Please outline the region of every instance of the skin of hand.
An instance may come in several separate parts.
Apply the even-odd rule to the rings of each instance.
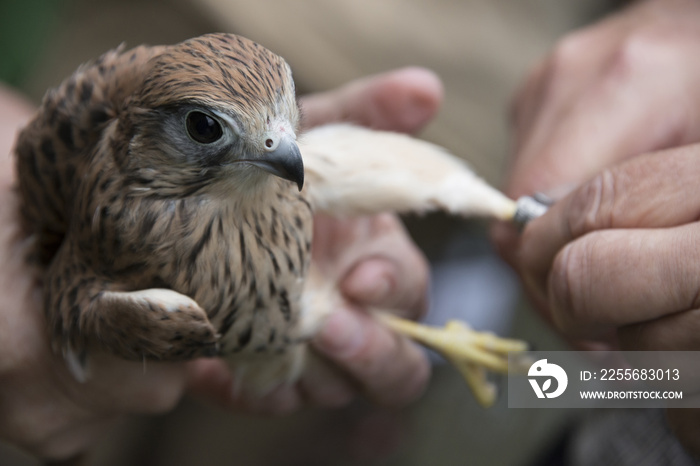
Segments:
[[[538,301],[547,303],[552,321],[561,332],[572,338],[596,339],[611,334],[616,335],[621,351],[700,351],[700,298],[698,245],[700,241],[700,190],[698,186],[700,145],[696,144],[640,156],[605,170],[553,205],[545,215],[531,222],[523,232],[519,257],[523,282]],[[677,435],[691,451],[700,454],[700,409],[668,409],[669,420]],[[696,366],[683,371],[684,399],[700,394],[700,375]]]
[[[263,400],[235,400],[230,373],[219,360],[199,360],[184,364],[149,362],[146,366],[105,355],[91,354],[91,378],[81,385],[70,375],[62,358],[53,354],[48,346],[36,273],[25,261],[28,245],[19,228],[18,200],[12,188],[14,181],[12,157],[1,157],[0,168],[0,288],[3,298],[0,314],[0,438],[42,458],[66,459],[88,448],[118,416],[130,413],[161,413],[172,409],[187,390],[213,401],[248,412],[287,413],[306,404],[330,407],[342,405],[361,392],[381,404],[404,404],[416,398],[425,389],[430,367],[422,353],[410,342],[391,333],[362,312],[361,307],[374,304],[403,310],[408,317],[418,318],[425,310],[428,277],[426,262],[395,217],[385,215],[345,222],[320,217],[314,234],[325,241],[314,249],[314,260],[331,260],[348,244],[360,241],[367,245],[366,255],[359,254],[340,285],[350,306],[339,310],[320,332],[314,344],[329,363],[311,367],[298,385],[279,390]],[[405,69],[352,83],[335,91],[303,98],[307,126],[326,122],[348,120],[400,131],[416,131],[430,120],[441,102],[442,90],[439,80],[427,70]],[[16,132],[32,115],[34,108],[8,89],[0,86],[0,152],[9,155]]]
[[[696,172],[697,145],[646,155],[639,155],[700,142],[700,63],[692,58],[700,43],[700,4],[692,0],[645,0],[563,39],[528,78],[515,99],[513,110],[515,151],[505,190],[513,198],[539,191],[560,200],[540,219],[533,221],[520,235],[510,225],[495,225],[491,235],[502,256],[520,272],[527,293],[549,321],[583,348],[618,347],[624,350],[696,350],[700,348],[697,291],[693,242],[700,238],[694,200],[697,188],[687,177]],[[700,410],[677,409],[667,411],[672,427],[691,452],[700,453]],[[593,340],[606,342],[603,346],[579,343]]]
[[[514,148],[504,189],[512,199],[539,191],[557,198],[605,168],[636,155],[700,141],[700,63],[693,58],[700,43],[700,4],[693,0],[645,0],[563,38],[527,78],[514,99],[512,113]],[[492,237],[501,255],[517,268],[518,232],[509,225],[499,224],[494,227]]]

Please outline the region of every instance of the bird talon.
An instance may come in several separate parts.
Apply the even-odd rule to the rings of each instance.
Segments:
[[[495,401],[497,392],[496,387],[488,380],[487,370],[499,373],[509,373],[508,354],[524,352],[528,349],[528,345],[523,341],[512,339],[501,338],[490,332],[479,332],[474,330],[467,324],[461,321],[449,320],[443,328],[431,327],[397,317],[387,312],[376,311],[375,316],[384,323],[397,332],[406,335],[427,347],[436,351],[442,355],[459,370],[472,390],[478,402],[485,407],[491,406]]]

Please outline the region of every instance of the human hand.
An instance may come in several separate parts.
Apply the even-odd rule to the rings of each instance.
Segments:
[[[514,198],[540,191],[557,199],[605,168],[642,153],[700,142],[700,85],[700,66],[693,57],[700,42],[700,4],[692,0],[645,0],[594,25],[567,36],[533,72],[516,97],[512,111],[515,137],[514,155],[506,183],[506,193]],[[528,294],[546,317],[584,348],[601,347],[579,340],[593,338],[606,341],[603,347],[615,346],[617,338],[622,349],[692,348],[697,334],[697,308],[688,300],[686,312],[670,313],[668,303],[678,297],[689,276],[677,288],[670,274],[658,277],[640,294],[633,288],[644,284],[643,277],[651,278],[636,260],[650,260],[654,255],[631,254],[634,247],[671,246],[663,241],[642,245],[626,230],[606,229],[589,237],[582,236],[568,246],[553,244],[546,257],[530,247],[536,243],[542,245],[552,237],[545,230],[558,221],[561,233],[566,227],[564,217],[571,221],[572,232],[578,227],[578,234],[601,226],[585,216],[582,199],[612,186],[632,209],[622,217],[609,216],[610,222],[618,222],[637,212],[640,227],[647,227],[644,210],[651,199],[665,200],[653,192],[630,194],[620,191],[619,183],[607,184],[612,177],[606,172],[574,194],[578,208],[562,202],[541,220],[532,224],[521,237],[509,224],[496,224],[491,235],[502,256],[522,274]],[[669,410],[669,419],[679,438],[692,450],[699,453],[700,412],[694,409]],[[644,303],[638,313],[628,307],[618,312],[613,309],[617,300],[626,301],[635,298]],[[676,270],[672,253],[659,263]],[[606,206],[600,204],[593,219],[605,219]],[[680,231],[680,225],[668,225],[653,233]],[[657,180],[662,179],[648,167],[645,173]],[[564,271],[583,266],[574,276]],[[619,175],[633,169],[634,165],[625,165]],[[669,215],[681,206],[670,203]],[[653,232],[642,229],[631,231],[645,235]],[[572,286],[562,296],[561,286]],[[592,311],[598,302],[608,305]],[[541,269],[549,260],[549,273]],[[607,244],[607,235],[618,236]],[[601,290],[595,287],[609,279]],[[673,164],[664,167],[670,174]],[[576,259],[586,263],[574,266]],[[626,208],[617,207],[614,215]],[[612,263],[623,256],[624,262]]]
[[[523,232],[518,257],[524,284],[539,302],[545,303],[553,322],[562,333],[571,337],[596,338],[613,331],[618,333],[622,347],[631,350],[700,350],[700,340],[688,325],[695,321],[698,289],[695,277],[694,241],[700,240],[700,225],[696,221],[700,212],[700,191],[697,187],[699,144],[639,157],[606,170],[552,206],[545,215],[531,222]],[[678,321],[686,322],[684,326],[675,325]]]
[[[519,258],[524,284],[545,307],[556,327],[566,335],[575,338],[596,339],[609,334],[615,335],[623,351],[700,351],[700,304],[699,300],[697,246],[700,241],[700,191],[698,187],[700,144],[638,157],[605,171],[554,205],[544,216],[531,222],[523,232]],[[669,419],[679,438],[693,451],[700,454],[700,445],[696,434],[700,429],[700,411],[689,409],[669,409]],[[688,373],[683,380],[688,385],[684,397],[700,391],[700,374]]]
[[[0,158],[0,274],[0,293],[3,297],[0,307],[0,439],[8,441],[40,457],[51,459],[66,459],[84,450],[101,435],[113,419],[125,413],[156,413],[171,409],[184,392],[184,370],[181,364],[149,363],[146,371],[143,365],[95,354],[91,361],[91,379],[85,384],[77,382],[68,371],[62,358],[54,354],[49,347],[42,310],[41,295],[35,272],[27,263],[28,243],[20,229],[19,200],[13,187],[15,178],[12,157],[4,156]],[[32,106],[8,89],[0,85],[0,154],[10,154],[16,131],[28,121],[34,110]]]
[[[700,64],[695,58],[700,41],[700,3],[693,0],[644,0],[602,21],[565,37],[548,57],[536,67],[518,93],[513,108],[515,148],[504,191],[513,198],[539,191],[557,197],[590,178],[604,168],[638,154],[700,141]],[[497,224],[492,236],[501,254],[517,268],[518,233],[509,225]]]
[[[339,286],[348,305],[335,310],[314,340],[313,345],[324,361],[314,360],[296,384],[283,387],[264,397],[255,400],[234,397],[232,376],[222,360],[202,360],[191,363],[190,386],[194,393],[234,409],[257,413],[286,413],[307,405],[334,407],[344,405],[361,393],[382,405],[400,405],[415,399],[424,389],[429,373],[429,365],[422,352],[412,342],[381,325],[363,311],[365,307],[374,306],[402,311],[405,317],[418,318],[425,310],[428,278],[427,265],[423,257],[410,240],[397,218],[389,215],[342,220],[320,215],[315,218],[312,258],[317,263],[343,263]],[[336,90],[303,98],[301,104],[305,127],[340,121],[347,121],[379,129],[407,132],[416,132],[431,119],[440,103],[442,91],[439,80],[431,73],[420,69],[410,68],[352,82]]]

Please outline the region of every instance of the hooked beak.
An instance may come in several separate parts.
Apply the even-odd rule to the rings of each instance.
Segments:
[[[297,184],[299,191],[301,191],[304,183],[304,167],[302,157],[297,144],[291,137],[282,137],[271,147],[266,147],[266,152],[264,156],[258,159],[248,159],[245,161],[274,175],[293,182]]]

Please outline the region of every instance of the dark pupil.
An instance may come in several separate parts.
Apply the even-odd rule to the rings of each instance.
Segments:
[[[213,143],[222,137],[222,129],[218,122],[204,113],[195,111],[188,114],[186,124],[189,135],[196,141],[205,144]]]

